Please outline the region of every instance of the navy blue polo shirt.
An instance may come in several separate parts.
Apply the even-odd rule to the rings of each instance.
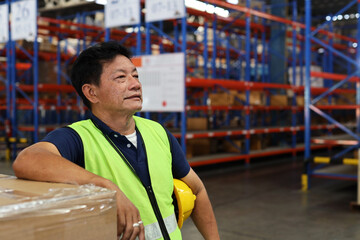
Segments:
[[[93,114],[90,118],[101,131],[110,138],[117,147],[123,154],[134,169],[136,173],[145,186],[150,186],[150,180],[147,162],[147,158],[143,141],[141,135],[138,130],[136,131],[137,139],[137,148],[124,136],[114,131],[94,115]],[[80,137],[76,131],[69,127],[62,127],[51,132],[41,141],[45,142],[49,142],[55,145],[60,153],[61,156],[82,167],[85,168],[83,143]],[[172,155],[172,167],[173,177],[179,179],[184,177],[190,172],[190,167],[180,146],[176,138],[166,129],[164,129],[168,132]]]

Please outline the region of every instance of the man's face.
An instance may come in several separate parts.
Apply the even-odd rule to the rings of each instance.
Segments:
[[[105,110],[112,112],[123,112],[126,114],[133,114],[136,112],[141,110],[142,106],[142,91],[141,84],[138,77],[138,73],[135,66],[129,59],[124,56],[119,55],[111,62],[103,64],[103,71],[100,77],[100,82],[97,93],[100,105],[99,106]]]

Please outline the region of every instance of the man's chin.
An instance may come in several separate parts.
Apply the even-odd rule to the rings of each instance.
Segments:
[[[138,107],[136,110],[135,108],[135,112],[140,112],[142,110],[142,106]]]

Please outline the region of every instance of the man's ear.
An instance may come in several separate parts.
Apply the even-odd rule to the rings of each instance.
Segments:
[[[82,87],[82,91],[86,98],[92,103],[97,103],[98,101],[97,95],[96,92],[97,89],[96,88],[93,84],[84,84]]]

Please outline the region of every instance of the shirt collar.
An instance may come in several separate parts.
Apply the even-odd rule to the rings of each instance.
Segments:
[[[114,131],[102,121],[93,114],[91,114],[90,118],[94,123],[103,133],[107,135],[110,135],[117,132]]]
[[[121,134],[115,131],[114,131],[107,125],[93,114],[91,112],[91,114],[90,118],[93,122],[103,133],[107,135],[111,135],[115,133],[121,135]],[[138,133],[137,127],[135,125],[136,132]]]

